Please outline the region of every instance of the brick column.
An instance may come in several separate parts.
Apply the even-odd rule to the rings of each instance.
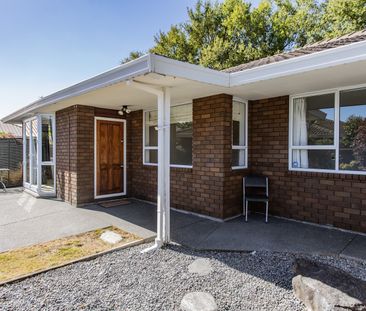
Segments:
[[[194,176],[192,186],[192,190],[193,208],[198,212],[215,217],[224,218],[224,192],[225,178],[231,168],[231,140],[232,106],[232,96],[223,94],[212,96],[193,100],[193,172]]]

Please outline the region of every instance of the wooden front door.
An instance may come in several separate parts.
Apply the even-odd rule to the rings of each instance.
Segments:
[[[96,119],[96,196],[118,194],[124,193],[124,140],[124,123],[119,121],[101,120]]]

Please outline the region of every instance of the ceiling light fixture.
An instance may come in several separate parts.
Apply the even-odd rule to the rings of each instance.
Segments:
[[[123,105],[125,106],[122,106],[120,110],[118,112],[119,115],[122,116],[125,114],[129,114],[131,112],[130,108],[129,110],[127,105]]]

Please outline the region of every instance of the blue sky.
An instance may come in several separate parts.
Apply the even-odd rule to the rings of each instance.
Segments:
[[[144,0],[107,0],[0,0],[0,118],[31,102],[62,88],[104,71],[119,64],[120,60],[132,50],[146,50],[153,45],[153,36],[160,30],[168,30],[170,25],[187,20],[186,8],[194,5],[196,0]],[[255,5],[259,1],[252,1]]]

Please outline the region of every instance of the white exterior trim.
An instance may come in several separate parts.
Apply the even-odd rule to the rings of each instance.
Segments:
[[[310,54],[260,66],[238,72],[230,73],[230,87],[238,86],[255,82],[267,80],[306,72],[319,69],[365,60],[366,60],[366,41],[362,41]]]
[[[366,83],[357,85],[335,88],[318,91],[314,92],[310,92],[290,95],[289,100],[289,126],[288,149],[289,150],[288,157],[288,167],[289,171],[311,172],[326,173],[338,174],[361,175],[366,175],[366,171],[357,171],[339,170],[339,131],[340,109],[340,92],[346,90],[356,90],[362,88],[366,88]],[[335,111],[334,130],[334,145],[317,145],[299,146],[295,146],[292,144],[293,140],[293,100],[297,98],[304,97],[315,96],[325,94],[334,94],[334,107]],[[335,158],[335,170],[324,169],[320,169],[292,168],[292,150],[334,150],[336,155]]]
[[[126,145],[126,121],[127,120],[123,119],[104,117],[94,117],[94,199],[106,198],[119,196],[126,195],[127,191],[127,177],[126,152],[127,154]],[[123,163],[123,192],[111,194],[103,195],[97,195],[97,137],[96,133],[97,129],[97,122],[98,120],[102,120],[118,122],[122,122],[123,124],[123,144],[124,148]]]
[[[179,61],[162,56],[154,54],[150,54],[151,62],[151,71],[160,74],[169,76],[173,76],[190,80],[219,86],[224,87],[230,87],[230,74],[225,72],[212,69],[198,65],[191,64],[186,62]]]
[[[245,121],[244,119],[245,125],[245,145],[232,145],[232,150],[244,150],[245,152],[245,165],[241,166],[232,166],[232,170],[234,170],[247,169],[248,167],[248,121],[248,101],[237,97],[233,97],[232,103],[232,107],[234,102],[238,102],[244,104],[245,106]],[[232,127],[232,132],[231,139],[233,139],[233,126]],[[233,124],[233,120],[232,119],[232,124]]]
[[[52,196],[56,195],[56,119],[54,113],[48,113],[46,114],[39,114],[23,121],[23,187],[27,189],[36,193],[41,197]],[[52,117],[52,134],[53,146],[52,150],[53,154],[53,161],[43,161],[42,156],[42,117]],[[33,154],[33,148],[32,121],[36,120],[37,130],[37,164],[36,162],[37,170],[37,181],[36,185],[32,184],[33,174],[33,166],[34,164],[32,160]],[[53,187],[50,191],[46,191],[42,190],[42,166],[53,166]],[[30,126],[29,149],[29,167],[27,166],[26,155],[26,128],[25,123],[29,122]],[[29,184],[26,180],[26,175],[29,175]]]

